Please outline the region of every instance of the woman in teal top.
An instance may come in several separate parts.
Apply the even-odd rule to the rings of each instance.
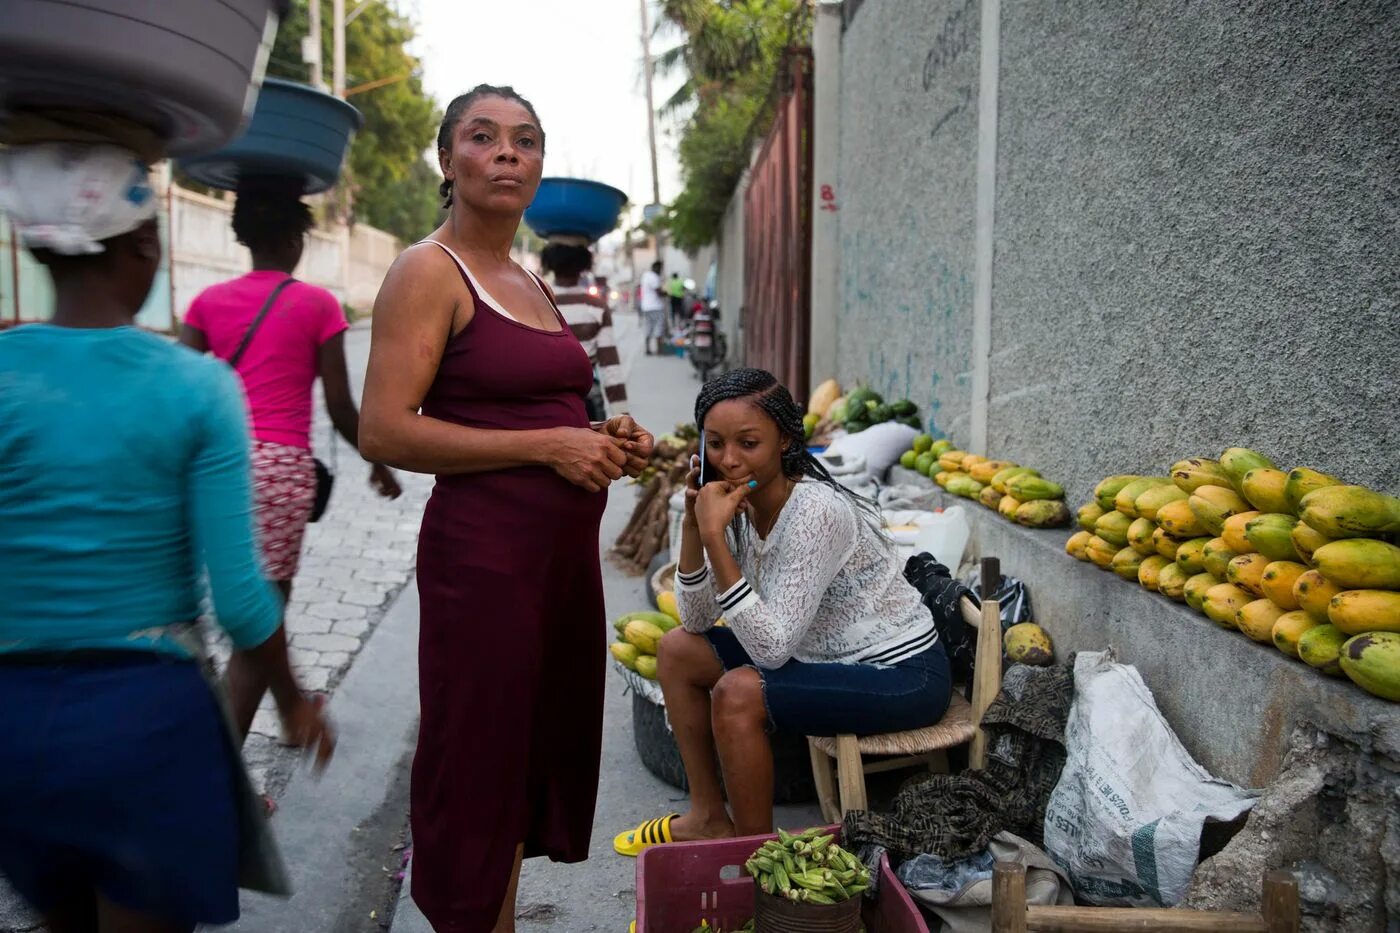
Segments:
[[[56,290],[52,322],[0,333],[0,711],[0,870],[56,931],[188,931],[197,923],[228,923],[237,918],[239,832],[234,797],[235,754],[216,703],[187,647],[191,624],[197,617],[205,574],[219,623],[232,639],[241,667],[269,680],[289,735],[327,760],[335,744],[317,704],[303,695],[289,667],[278,598],[260,573],[253,539],[246,416],[236,377],[225,365],[132,326],[159,266],[160,244],[146,166],[118,147],[49,144],[0,150],[0,204],[37,260],[48,268]]]

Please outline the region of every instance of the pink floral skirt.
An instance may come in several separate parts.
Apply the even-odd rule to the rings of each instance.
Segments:
[[[305,529],[314,503],[316,484],[314,460],[308,449],[254,440],[252,444],[252,468],[254,508],[266,578],[279,581],[292,579],[297,572]]]

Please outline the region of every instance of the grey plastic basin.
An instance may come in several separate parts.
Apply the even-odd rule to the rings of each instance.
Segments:
[[[285,0],[5,0],[0,18],[0,121],[15,108],[69,107],[121,114],[151,127],[168,139],[171,155],[191,154],[216,149],[238,135],[251,113],[279,18],[286,10]]]

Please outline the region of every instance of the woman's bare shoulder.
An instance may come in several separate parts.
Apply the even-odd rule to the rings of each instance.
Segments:
[[[394,261],[383,279],[376,302],[376,313],[381,309],[391,311],[401,307],[410,307],[417,311],[425,307],[437,307],[444,313],[451,313],[456,305],[457,274],[453,261],[442,249],[424,241],[406,248]]]

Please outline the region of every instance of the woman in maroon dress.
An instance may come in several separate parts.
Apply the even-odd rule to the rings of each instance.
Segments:
[[[437,140],[449,217],[428,239],[406,250],[390,269],[377,299],[361,419],[361,452],[370,460],[438,476],[420,532],[417,578],[421,602],[420,667],[421,726],[412,775],[413,897],[438,932],[514,931],[515,888],[522,857],[545,855],[556,861],[577,862],[587,857],[598,780],[606,629],[599,559],[599,525],[610,482],[642,471],[653,439],[625,416],[590,426],[584,407],[593,379],[588,357],[559,314],[544,283],[509,259],[512,242],[541,177],[545,136],[532,107],[511,89],[482,86],[451,102]]]

